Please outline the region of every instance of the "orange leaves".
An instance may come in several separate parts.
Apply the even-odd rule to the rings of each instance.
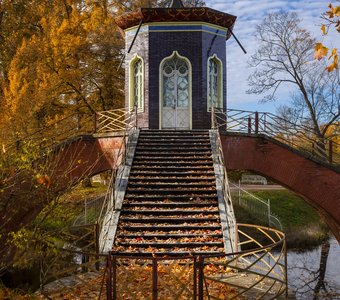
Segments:
[[[323,35],[327,35],[328,33],[329,28],[334,26],[338,33],[340,33],[340,6],[334,6],[331,4],[328,5],[329,10],[325,12],[322,16],[322,18],[326,21],[325,24],[322,24],[321,29]],[[329,72],[331,72],[338,68],[338,53],[336,48],[333,48],[331,55],[327,58],[331,62],[329,66],[325,69]],[[315,47],[315,51],[314,58],[319,60],[328,55],[328,50],[330,50],[321,43],[317,43]]]
[[[336,48],[335,47],[332,51],[331,56],[330,54],[329,59],[333,59],[333,62],[326,68],[328,72],[332,72],[334,69],[338,68],[338,53]]]
[[[330,50],[326,47],[322,45],[324,44],[320,43],[317,43],[315,47],[315,49],[314,58],[320,60],[328,54],[328,50]]]
[[[328,7],[329,7],[329,11],[326,12],[327,16],[331,19],[336,18],[334,17],[339,17],[340,15],[340,6],[337,6],[333,7],[332,4],[329,4]]]
[[[47,175],[42,175],[38,174],[37,176],[36,174],[36,181],[38,185],[45,186],[47,189],[50,188],[51,184],[51,180],[49,176]]]
[[[314,56],[315,59],[320,60],[328,55],[329,49],[326,47],[321,43],[317,43],[315,47],[315,51]],[[331,55],[327,59],[332,61],[330,65],[326,67],[327,72],[331,72],[337,68],[338,68],[338,52],[336,48],[334,48],[331,53]]]

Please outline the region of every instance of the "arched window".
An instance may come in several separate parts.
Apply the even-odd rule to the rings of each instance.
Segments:
[[[144,110],[144,64],[143,59],[137,55],[131,60],[130,65],[130,101],[129,105],[131,110],[136,106],[138,111],[141,112]]]
[[[208,73],[207,96],[207,108],[209,112],[212,108],[210,107],[223,108],[223,86],[222,65],[222,61],[217,58],[216,53],[215,55],[209,58],[208,61]]]

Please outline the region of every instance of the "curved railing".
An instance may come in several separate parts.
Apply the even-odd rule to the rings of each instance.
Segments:
[[[65,249],[59,252],[59,258],[65,264],[66,257],[74,257],[68,261],[66,269],[61,269],[58,260],[54,260],[54,267],[50,266],[41,285],[41,293],[48,297],[62,293],[66,297],[78,299],[81,295],[98,299],[102,298],[111,299],[249,299],[276,299],[281,295],[287,295],[287,272],[286,243],[284,234],[280,231],[270,228],[246,224],[237,224],[237,228],[239,239],[237,247],[242,251],[227,254],[223,253],[212,255],[201,255],[193,253],[189,255],[176,257],[168,256],[156,256],[151,253],[148,257],[139,255],[133,256],[122,253],[112,253],[108,255],[100,255]],[[80,255],[87,259],[80,260]]]
[[[233,253],[212,255],[207,256],[193,253],[192,255],[179,257],[159,257],[154,255],[150,257],[140,256],[127,256],[122,253],[112,253],[107,273],[113,275],[108,280],[108,299],[222,299],[239,299],[243,297],[257,299],[268,296],[273,299],[287,293],[286,244],[284,234],[280,231],[265,227],[243,224],[238,224],[237,229],[239,239],[237,247],[243,251]]]
[[[335,142],[335,137],[318,138],[310,127],[300,122],[295,123],[273,114],[265,112],[258,112],[230,109],[223,111],[216,108],[213,112],[216,120],[214,124],[215,128],[221,128],[229,132],[233,132],[258,135],[261,134],[268,136],[285,144],[293,148],[325,161],[326,159],[329,163],[340,164],[340,144]]]

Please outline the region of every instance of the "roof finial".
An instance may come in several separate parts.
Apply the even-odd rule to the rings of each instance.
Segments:
[[[171,8],[183,8],[184,6],[181,0],[172,0],[171,4],[168,6]]]

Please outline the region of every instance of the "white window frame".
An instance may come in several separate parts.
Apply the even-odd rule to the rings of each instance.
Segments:
[[[137,105],[137,112],[144,112],[144,84],[145,76],[144,59],[137,54],[130,60],[129,67],[129,108],[131,112],[134,108],[135,102],[135,97],[134,80],[135,80],[134,73],[134,68],[135,64],[137,61],[141,61],[142,67],[141,89],[141,100]]]
[[[219,92],[218,99],[218,105],[214,107],[221,108],[223,108],[223,62],[218,58],[216,54],[214,54],[214,55],[208,58],[207,63],[207,111],[210,112],[211,110],[211,102],[209,90],[210,88],[210,78],[209,69],[210,61],[213,60],[217,63],[218,71],[217,77],[218,89],[218,94]]]

